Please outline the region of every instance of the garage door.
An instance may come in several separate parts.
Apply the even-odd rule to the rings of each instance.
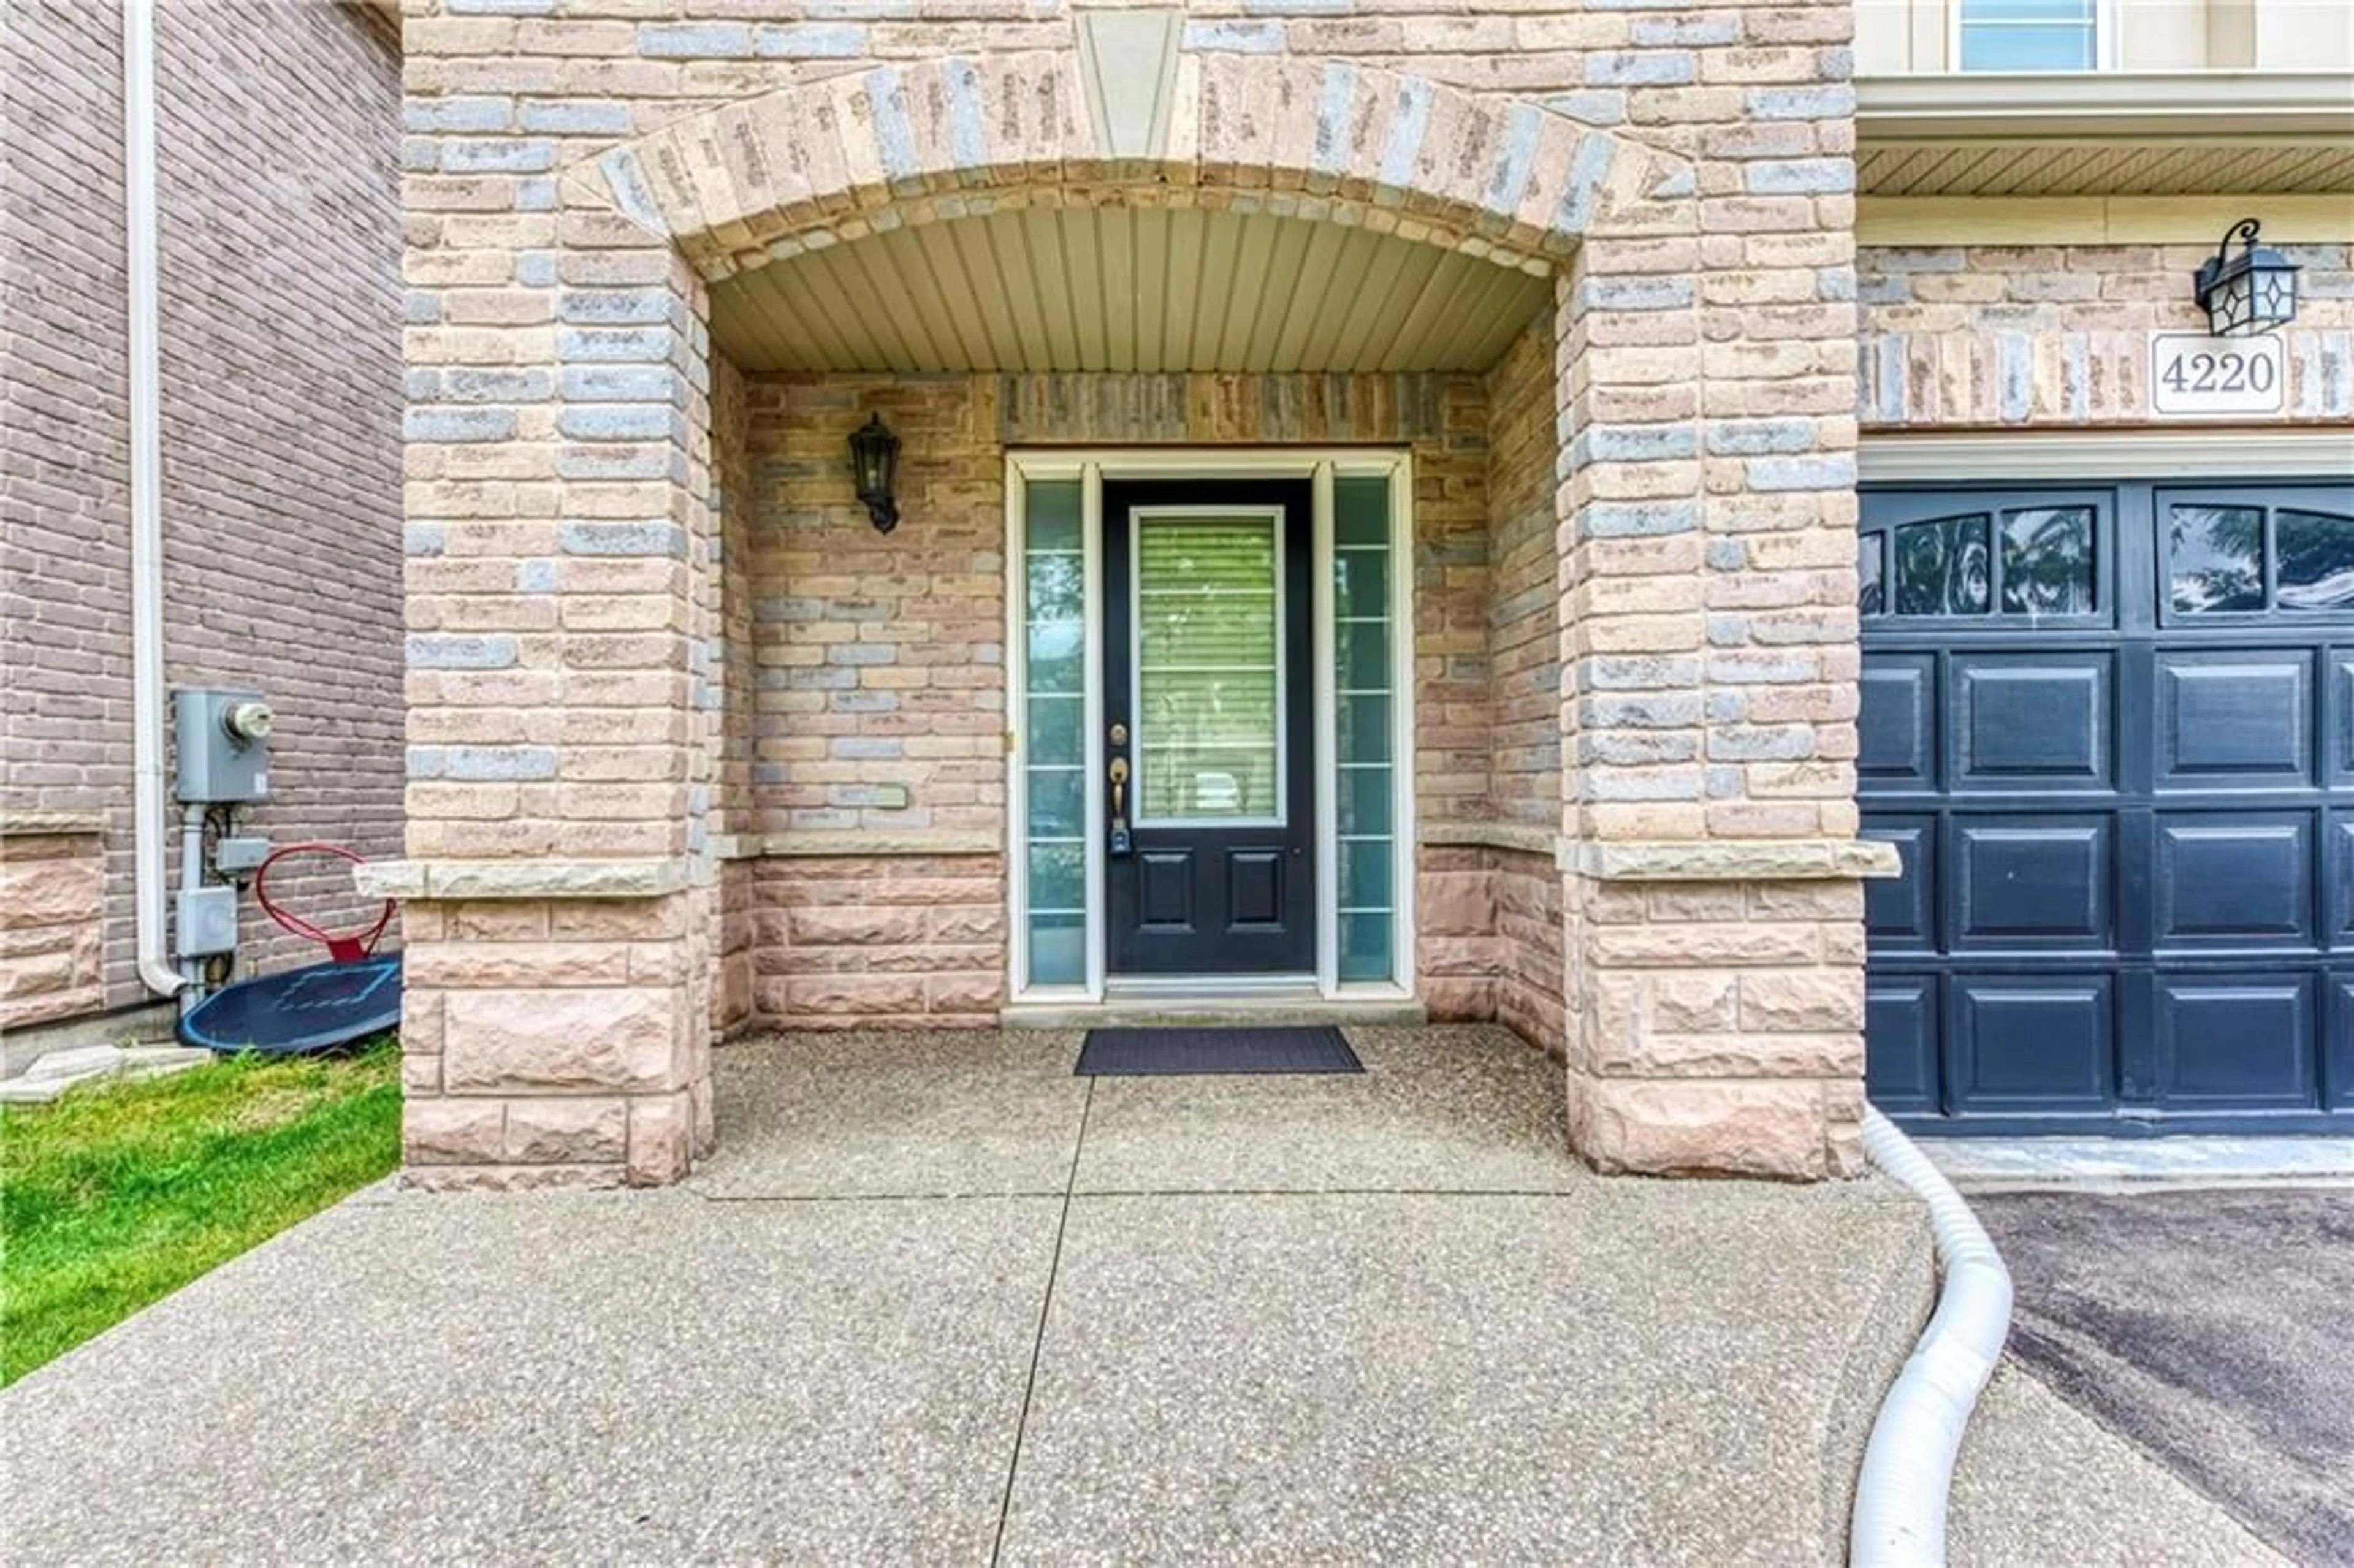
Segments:
[[[2219,483],[1868,492],[1861,541],[1863,666],[1860,768],[1866,834],[1897,845],[1904,874],[1870,887],[1869,1088],[1872,1100],[1901,1121],[1938,1131],[2354,1130],[2354,485]]]

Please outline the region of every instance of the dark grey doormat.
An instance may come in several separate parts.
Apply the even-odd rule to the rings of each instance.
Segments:
[[[1278,1075],[1363,1073],[1363,1066],[1338,1029],[1328,1025],[1299,1027],[1223,1027],[1100,1028],[1087,1032],[1075,1071],[1076,1075]]]

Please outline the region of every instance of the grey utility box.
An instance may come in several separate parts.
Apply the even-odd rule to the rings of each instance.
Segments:
[[[207,886],[179,891],[175,950],[181,959],[192,959],[235,952],[238,942],[238,892],[230,886]]]
[[[262,800],[268,797],[269,739],[275,717],[259,693],[248,690],[184,689],[175,694],[178,800],[184,803],[239,803]]]

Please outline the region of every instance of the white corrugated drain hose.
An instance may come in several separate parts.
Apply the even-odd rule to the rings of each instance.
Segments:
[[[1875,1109],[1865,1108],[1862,1131],[1866,1152],[1875,1164],[1925,1201],[1943,1283],[1932,1319],[1880,1408],[1863,1459],[1850,1525],[1850,1561],[1853,1568],[1916,1568],[1945,1563],[1946,1514],[1951,1481],[1965,1428],[2008,1339],[2013,1292],[2009,1275],[1989,1238],[1957,1192],[1913,1142]]]

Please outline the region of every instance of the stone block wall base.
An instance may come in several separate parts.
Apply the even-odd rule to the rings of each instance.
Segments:
[[[779,1029],[993,1027],[1006,999],[1005,865],[1002,854],[773,856],[754,862],[750,905],[751,1022]]]
[[[1810,1082],[1623,1080],[1594,1077],[1571,1071],[1568,1083],[1571,1139],[1575,1152],[1599,1173],[1673,1176],[1705,1175],[1810,1181],[1861,1173],[1860,1089],[1848,1106],[1837,1086]]]
[[[652,897],[420,900],[403,910],[408,985],[403,1000],[404,1184],[414,1188],[523,1190],[663,1185],[679,1180],[716,1145],[709,1072],[713,962],[707,889],[693,888]]]
[[[14,1032],[30,1025],[97,1012],[104,1006],[103,930],[105,862],[102,841],[95,832],[6,835],[5,853],[0,853],[0,1031]]]

